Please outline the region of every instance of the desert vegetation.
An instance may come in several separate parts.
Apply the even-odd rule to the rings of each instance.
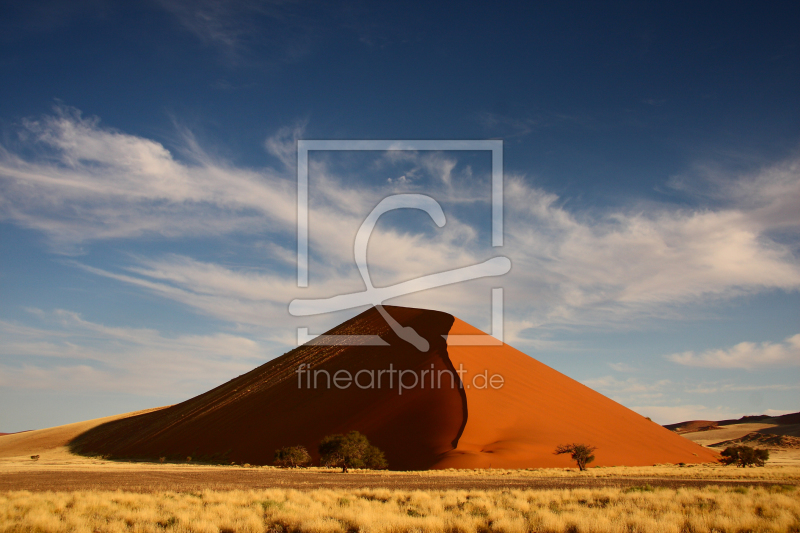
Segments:
[[[722,463],[728,465],[734,464],[739,467],[755,466],[764,467],[766,462],[769,458],[769,451],[765,449],[755,449],[749,446],[732,446],[724,449],[720,454]]]
[[[341,467],[344,474],[351,468],[386,469],[388,465],[383,452],[376,447],[370,444],[366,436],[357,431],[351,431],[346,434],[335,434],[324,437],[319,445],[320,463],[325,466]]]
[[[351,431],[345,434],[336,434],[325,436],[321,441],[318,448],[321,466],[342,468],[342,473],[347,473],[350,468],[383,469],[389,468],[383,451],[370,444],[366,436],[357,431]],[[297,445],[281,448],[275,451],[273,465],[291,468],[309,466],[313,460],[304,446]]]
[[[11,492],[0,494],[0,533],[23,532],[59,533],[68,531],[139,532],[240,532],[289,531],[329,533],[351,531],[391,532],[408,531],[433,532],[523,531],[556,532],[675,532],[690,531],[694,533],[783,532],[800,530],[800,501],[793,486],[659,489],[645,485],[626,489],[522,490],[485,491],[473,490],[435,491],[403,491],[380,489],[298,491],[278,489],[271,490],[180,493],[170,492],[140,494],[119,492]]]
[[[566,444],[558,445],[554,453],[555,455],[570,454],[571,458],[575,461],[580,471],[585,471],[588,464],[594,461],[595,457],[593,453],[597,448],[594,446],[578,443],[573,443],[571,444]]]
[[[300,445],[281,448],[275,451],[274,464],[278,466],[290,467],[292,468],[305,466],[311,463],[311,458],[306,448]]]

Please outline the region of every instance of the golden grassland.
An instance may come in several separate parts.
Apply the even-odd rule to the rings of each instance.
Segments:
[[[0,532],[34,532],[45,533],[80,532],[139,533],[191,532],[212,533],[243,532],[395,532],[408,531],[431,532],[625,532],[693,533],[800,532],[800,499],[794,485],[768,487],[719,487],[660,489],[647,486],[626,489],[518,490],[487,491],[473,490],[432,491],[411,491],[376,489],[298,491],[282,489],[188,493],[165,492],[145,494],[107,491],[30,493],[23,491],[0,494]]]
[[[769,465],[757,468],[740,468],[714,463],[679,466],[671,464],[637,467],[633,466],[591,467],[583,472],[570,468],[548,468],[517,470],[498,469],[484,470],[451,469],[423,471],[419,472],[419,476],[502,476],[527,477],[568,477],[573,478],[577,476],[593,478],[639,478],[725,480],[763,480],[793,482],[800,481],[800,466],[788,465]]]

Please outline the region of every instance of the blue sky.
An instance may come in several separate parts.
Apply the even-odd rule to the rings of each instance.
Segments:
[[[448,223],[439,230],[421,211],[387,213],[369,242],[370,269],[377,286],[479,262],[501,253],[513,261],[510,274],[402,297],[387,303],[441,309],[488,331],[491,287],[504,286],[506,342],[660,423],[799,410],[800,403],[800,98],[800,8],[794,3],[560,3],[549,5],[367,3],[158,1],[114,2],[98,1],[2,3],[0,21],[0,390],[0,432],[38,428],[180,401],[215,386],[293,348],[298,325],[318,334],[356,312],[301,319],[287,314],[289,300],[363,290],[351,252],[356,229],[379,199],[399,191],[429,194],[442,204]],[[482,152],[314,153],[310,159],[310,285],[296,288],[296,139],[500,139],[504,141],[505,245],[491,248],[490,157]]]

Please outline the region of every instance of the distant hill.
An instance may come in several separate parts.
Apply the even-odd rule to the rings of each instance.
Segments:
[[[727,440],[710,445],[719,448],[741,445],[771,449],[800,449],[800,438],[787,435],[775,435],[756,432],[751,432],[744,436],[736,439]]]
[[[686,421],[674,424],[665,425],[664,427],[677,433],[685,433],[711,430],[726,426],[737,424],[747,424],[754,423],[773,424],[777,426],[791,425],[800,424],[800,412],[773,417],[769,415],[759,415],[745,416],[738,419],[729,419],[717,421],[701,420]]]
[[[11,435],[17,434],[19,433],[23,433],[31,431],[32,430],[22,430],[24,431],[6,433],[2,432],[0,432],[0,436]]]

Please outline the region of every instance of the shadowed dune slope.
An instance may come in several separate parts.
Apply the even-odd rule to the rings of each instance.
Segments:
[[[391,315],[403,326],[410,326],[431,343],[428,353],[420,352],[396,336],[374,307],[328,332],[332,335],[380,335],[391,346],[318,346],[306,344],[204,394],[160,411],[113,422],[94,428],[73,441],[72,448],[82,454],[110,454],[114,457],[192,458],[258,464],[271,464],[275,450],[280,447],[300,444],[306,446],[316,462],[317,443],[327,434],[358,430],[384,451],[392,469],[428,469],[445,453],[452,449],[465,421],[464,393],[458,388],[416,388],[399,394],[396,381],[393,388],[388,387],[389,374],[383,374],[380,385],[364,389],[354,386],[339,390],[332,381],[328,388],[325,373],[318,372],[316,389],[295,371],[304,363],[333,376],[337,371],[346,370],[354,377],[358,371],[395,369],[414,370],[418,375],[424,370],[449,370],[445,339],[454,318],[444,313],[407,308],[386,306]],[[364,373],[359,376],[361,386],[370,386],[370,374]]]
[[[456,448],[437,463],[435,467],[487,468],[565,467],[574,465],[568,455],[552,455],[556,445],[564,443],[583,443],[597,446],[595,466],[631,465],[638,466],[659,463],[698,463],[715,461],[714,453],[670,431],[509,346],[459,346],[449,343],[448,352],[454,367],[458,370],[462,365],[468,410],[467,423]],[[501,389],[483,388],[484,381],[481,377],[475,382],[473,377],[484,372],[503,376],[504,383]],[[456,318],[448,339],[460,334],[484,334]]]

